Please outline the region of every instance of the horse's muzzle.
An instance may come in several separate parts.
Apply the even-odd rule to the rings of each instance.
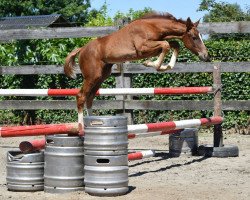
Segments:
[[[211,60],[210,56],[207,54],[199,54],[200,61],[201,60],[206,62],[210,62]]]

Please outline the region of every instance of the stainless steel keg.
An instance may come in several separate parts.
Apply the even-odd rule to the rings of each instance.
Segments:
[[[84,129],[85,135],[84,148],[85,154],[94,155],[116,155],[127,154],[128,141],[127,137],[127,118],[122,116],[89,116],[84,119],[84,124],[85,128]]]
[[[46,137],[45,156],[44,179],[44,191],[50,193],[63,193],[81,190],[84,190],[84,157],[83,140],[80,136],[56,135]]]
[[[85,165],[84,169],[85,171],[85,192],[86,192],[92,195],[103,196],[113,196],[125,194],[128,190],[128,160],[127,155],[128,151],[128,147],[127,118],[120,116],[89,116],[84,119],[84,129],[85,133],[84,148],[85,155],[84,159]]]
[[[198,129],[194,128],[186,128],[184,130],[174,134],[171,134],[169,137],[169,150],[170,156],[174,157],[178,157],[182,155],[186,155],[190,156],[195,155],[197,154],[198,144]]]
[[[6,167],[7,171],[7,178],[6,176],[7,186],[8,190],[15,191],[39,191],[44,189],[44,177],[43,179],[44,171],[44,154],[41,150],[41,152],[35,152],[27,154],[24,154],[20,151],[11,151],[7,152],[7,163]]]

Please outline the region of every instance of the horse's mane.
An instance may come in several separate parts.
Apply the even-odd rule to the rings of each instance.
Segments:
[[[167,13],[150,12],[152,13],[148,13],[139,18],[140,19],[167,19],[182,23],[186,23],[186,21],[182,19],[176,19],[172,14],[165,12]]]

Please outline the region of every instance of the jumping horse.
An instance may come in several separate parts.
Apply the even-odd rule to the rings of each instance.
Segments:
[[[159,71],[171,70],[175,65],[177,56],[179,52],[179,43],[176,41],[167,41],[171,39],[179,39],[184,43],[185,47],[204,61],[208,61],[209,59],[208,51],[203,42],[200,34],[197,28],[199,21],[193,23],[189,17],[186,21],[181,19],[177,19],[169,13],[160,14],[156,13],[151,13],[133,21],[119,30],[108,35],[91,41],[84,46],[76,49],[69,53],[65,60],[64,71],[66,75],[72,78],[76,78],[75,67],[75,58],[79,53],[79,63],[80,69],[84,78],[83,84],[77,96],[78,120],[79,129],[83,130],[83,107],[86,102],[87,114],[92,116],[92,106],[93,100],[97,91],[100,87],[103,81],[110,75],[112,66],[114,64],[141,59],[150,58],[154,56],[158,56],[157,60],[154,61],[146,60],[143,64],[148,67],[152,67]],[[171,50],[169,49],[173,49],[173,54],[168,65],[163,65],[164,56]]]

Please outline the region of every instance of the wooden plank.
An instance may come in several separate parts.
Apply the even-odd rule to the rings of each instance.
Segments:
[[[177,63],[175,67],[171,70],[164,72],[158,72],[154,69],[143,66],[145,65],[132,63],[127,63],[123,65],[124,73],[127,74],[150,73],[178,73],[201,72],[212,72],[214,64],[215,65],[219,63],[211,63],[198,62],[194,63]],[[24,75],[45,74],[64,74],[62,66],[58,65],[28,65],[24,66],[0,66],[0,75]],[[223,72],[250,72],[250,62],[222,62],[218,64],[220,64],[222,69],[220,70]],[[114,65],[112,69],[112,74],[120,73],[121,69]],[[76,67],[76,72],[80,75],[80,69]]]
[[[63,74],[64,72],[63,70],[63,66],[55,65],[24,65],[22,66],[1,66],[0,69],[0,75],[27,75],[44,74]],[[78,73],[80,73],[80,70],[78,69],[79,70]]]
[[[4,101],[0,101],[0,109],[21,110],[35,110],[42,109],[61,110],[59,109],[66,110],[77,110],[76,105],[76,101],[72,100],[2,100]],[[97,100],[99,101],[94,101],[94,103],[93,107],[96,109],[107,109],[122,108],[122,101],[117,101],[101,100]]]
[[[151,100],[125,100],[125,108],[128,110],[213,110],[213,101],[207,101],[179,100],[167,101],[159,100],[161,101]],[[52,100],[48,101],[32,100],[4,100],[0,102],[0,109],[29,110],[48,109],[59,110],[57,109],[70,110],[76,110],[76,102],[68,100]],[[228,101],[222,101],[222,110],[250,110],[250,100],[242,100],[238,101],[232,100]],[[123,101],[121,100],[111,100],[113,101],[105,100],[96,100],[94,102],[93,109],[115,109],[117,110],[122,109]]]
[[[242,21],[238,22],[223,22],[203,23],[199,24],[198,29],[202,34],[207,34],[224,33],[250,33],[250,21]]]
[[[184,63],[178,62],[180,63],[176,63],[175,67],[171,70],[163,72],[157,72],[155,69],[146,67],[144,65],[140,64],[135,64],[131,63],[127,64],[124,64],[124,73],[131,73],[135,74],[140,73],[183,73],[208,72],[213,72],[213,68],[215,64],[216,65],[220,64],[221,66],[221,71],[224,72],[250,72],[250,62],[219,62],[221,63],[213,62],[215,63],[209,62],[202,62],[188,63]]]
[[[151,101],[147,100],[143,101],[139,100],[134,100],[132,101],[126,101],[126,106],[125,104],[126,109],[130,109],[149,110],[213,110],[213,101],[209,101],[203,100],[199,101],[189,100],[183,100],[163,101]],[[222,110],[250,110],[250,101],[244,100],[237,101],[233,100],[229,101],[230,100],[226,101],[222,101]]]
[[[119,29],[118,28],[114,26],[108,26],[106,27],[76,27],[54,28],[49,28],[27,29],[17,29],[1,30],[0,33],[0,41],[20,40],[25,39],[43,39],[64,38],[71,38],[92,37],[98,37],[106,35],[115,31]]]
[[[53,28],[46,28],[24,29],[20,29],[0,30],[0,41],[7,41],[19,39],[38,39],[61,38],[71,38],[90,37],[94,37],[106,35],[113,32],[118,30],[118,26],[111,26],[107,27],[75,27]],[[250,21],[243,21],[241,22],[231,22],[201,23],[198,28],[200,32],[204,34],[225,33],[250,33]]]

